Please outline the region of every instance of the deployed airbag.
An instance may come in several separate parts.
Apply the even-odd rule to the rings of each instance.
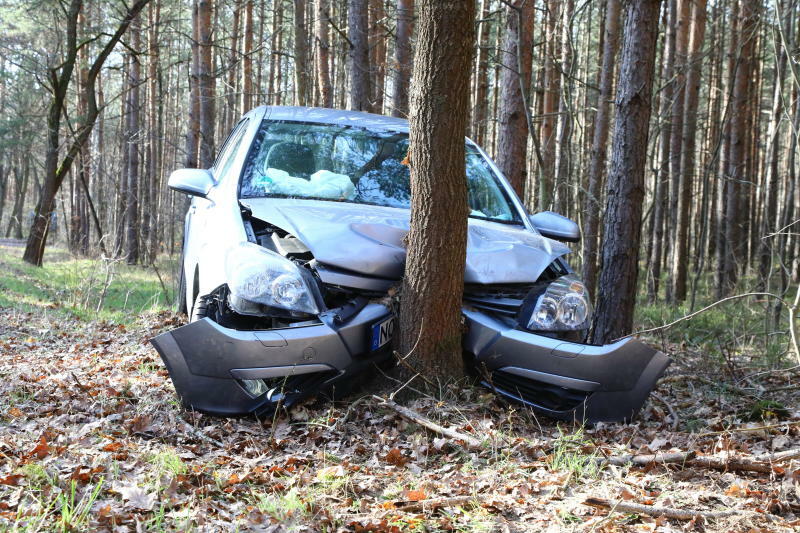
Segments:
[[[332,172],[328,170],[320,170],[311,175],[309,180],[292,176],[286,171],[274,168],[268,168],[264,174],[254,179],[252,183],[263,188],[266,193],[292,196],[316,198],[351,200],[355,195],[354,185],[348,176]]]

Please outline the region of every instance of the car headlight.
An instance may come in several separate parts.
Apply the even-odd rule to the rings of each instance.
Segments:
[[[229,250],[226,257],[226,267],[228,286],[231,294],[230,303],[234,310],[242,314],[258,314],[258,304],[316,315],[319,311],[311,291],[296,264],[276,253],[250,242],[238,244]]]
[[[538,296],[527,324],[527,329],[542,331],[566,331],[588,329],[591,312],[591,308],[587,291],[582,282],[575,277],[567,275],[554,281]]]

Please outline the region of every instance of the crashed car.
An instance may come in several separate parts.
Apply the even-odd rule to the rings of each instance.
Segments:
[[[314,108],[260,107],[246,114],[228,136],[212,169],[180,169],[171,175],[168,187],[193,197],[186,217],[180,291],[191,323],[153,338],[184,406],[203,412],[226,416],[257,414],[351,382],[355,375],[390,357],[396,305],[391,295],[403,277],[410,209],[409,169],[405,161],[409,146],[408,121],[358,112]],[[530,215],[496,166],[477,144],[465,139],[468,192],[470,208],[463,302],[465,355],[486,387],[554,418],[592,422],[629,420],[640,408],[671,359],[632,337],[602,346],[583,343],[591,318],[590,299],[584,286],[563,258],[571,251],[563,242],[578,241],[577,224],[552,212]]]

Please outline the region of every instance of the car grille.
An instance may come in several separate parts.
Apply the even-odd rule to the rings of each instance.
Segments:
[[[513,317],[517,315],[524,300],[534,286],[530,284],[482,285],[477,285],[467,284],[464,289],[464,301],[469,303],[477,308]]]
[[[484,386],[494,389],[498,392],[515,399],[542,408],[555,411],[568,411],[577,407],[586,400],[591,393],[562,387],[523,377],[500,370],[491,372],[491,382],[483,381]]]

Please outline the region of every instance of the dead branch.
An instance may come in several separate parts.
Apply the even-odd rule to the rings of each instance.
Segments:
[[[800,458],[800,448],[796,448],[781,452],[764,454],[755,457],[756,460],[761,461],[773,463],[786,461],[791,459]]]
[[[455,440],[463,441],[467,446],[477,448],[481,446],[481,441],[473,437],[455,430],[449,429],[435,423],[429,419],[414,411],[406,407],[402,406],[391,400],[376,395],[372,396],[383,405],[391,408],[401,415],[401,416],[430,430]]]
[[[654,506],[622,501],[614,502],[600,498],[591,497],[582,503],[585,505],[605,509],[612,511],[647,515],[656,517],[663,516],[670,519],[683,520],[692,520],[697,517],[701,517],[705,519],[717,519],[735,516],[751,516],[755,515],[773,518],[772,515],[763,514],[752,511],[731,510],[723,511],[710,511],[688,510],[666,507]]]
[[[628,454],[628,455],[608,457],[600,457],[596,459],[597,463],[601,465],[606,464],[617,466],[622,466],[630,464],[637,466],[643,466],[651,464],[681,464],[691,460],[696,456],[696,452],[673,452],[671,453],[645,454],[637,455]]]
[[[474,496],[461,496],[435,499],[430,499],[411,502],[399,502],[395,504],[396,509],[406,512],[419,512],[432,511],[439,508],[448,507],[455,507],[465,505],[471,503],[477,505]]]
[[[723,430],[703,433],[697,435],[698,438],[719,435],[733,433],[738,433],[755,432],[763,430],[782,428],[800,425],[800,420],[796,420],[792,421],[789,421],[776,424],[765,425],[753,427],[731,428]]]
[[[761,462],[742,457],[733,457],[723,458],[711,456],[698,456],[688,462],[688,466],[695,466],[724,471],[729,471],[733,470],[737,471],[756,472],[770,474],[773,472],[773,467],[768,463]]]

